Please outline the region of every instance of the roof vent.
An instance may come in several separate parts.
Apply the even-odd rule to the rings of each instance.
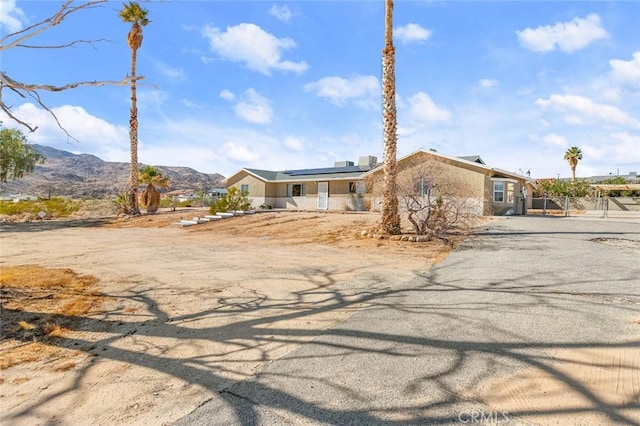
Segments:
[[[358,162],[358,166],[363,167],[372,167],[376,165],[377,161],[377,157],[369,155],[367,156],[360,156]]]

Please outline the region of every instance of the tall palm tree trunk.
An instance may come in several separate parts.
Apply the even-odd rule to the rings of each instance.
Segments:
[[[132,48],[131,73],[131,102],[132,104],[130,112],[130,147],[131,151],[130,166],[130,174],[128,182],[129,188],[129,194],[128,199],[130,211],[129,214],[136,215],[140,214],[138,199],[138,189],[139,185],[138,174],[138,116],[137,103],[136,78],[137,48]]]
[[[396,183],[397,171],[396,157],[397,153],[397,125],[395,79],[395,49],[393,45],[393,0],[385,0],[385,46],[382,52],[383,128],[384,160],[383,166],[384,178],[382,216],[382,228],[385,233],[396,234],[401,233]]]

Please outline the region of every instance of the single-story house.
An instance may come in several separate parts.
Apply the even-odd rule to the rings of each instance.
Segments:
[[[278,171],[244,168],[226,179],[227,188],[234,186],[248,195],[253,207],[258,208],[275,208],[301,210],[328,210],[339,211],[352,210],[359,211],[380,209],[380,187],[374,183],[379,182],[383,172],[383,167],[374,156],[364,156],[359,158],[357,165],[350,161],[335,162],[334,167]],[[468,196],[474,198],[483,214],[522,214],[530,205],[530,199],[532,180],[527,177],[492,167],[486,165],[479,156],[462,157],[450,157],[431,150],[419,150],[397,160],[398,177],[412,172],[417,164],[433,163],[438,165],[437,176],[429,176],[430,180],[444,182],[444,179],[456,179],[464,184]]]

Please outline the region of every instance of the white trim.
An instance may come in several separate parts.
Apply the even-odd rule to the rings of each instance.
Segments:
[[[503,181],[513,183],[519,183],[519,181],[515,179],[498,177],[491,177],[490,179],[493,181]]]

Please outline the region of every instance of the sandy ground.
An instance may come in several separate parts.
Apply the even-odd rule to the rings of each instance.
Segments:
[[[1,424],[19,425],[54,424],[67,425],[168,424],[188,414],[214,394],[265,369],[269,365],[315,337],[319,331],[334,326],[369,305],[370,295],[383,291],[395,282],[407,282],[444,258],[451,247],[442,242],[416,243],[381,240],[362,236],[362,231],[373,227],[380,218],[374,214],[265,213],[183,228],[171,224],[182,218],[189,218],[202,212],[182,211],[121,221],[99,220],[6,224],[1,229],[2,266],[33,264],[55,268],[66,268],[98,278],[98,291],[105,297],[101,309],[86,318],[58,344],[65,349],[38,361],[4,369],[0,383]],[[592,351],[553,354],[561,371],[564,358],[567,366],[566,374],[616,404],[640,397],[638,347],[617,354]],[[577,402],[543,371],[531,369],[500,383],[482,385],[485,391],[477,396],[489,407],[522,412],[522,408],[576,406]],[[557,424],[552,415],[547,418],[535,417],[533,424]],[[608,365],[623,366],[611,370]]]
[[[9,368],[2,372],[0,395],[3,422],[18,425],[51,424],[167,424],[187,414],[209,398],[209,394],[259,372],[262,368],[314,337],[314,332],[334,325],[366,306],[366,293],[389,282],[408,279],[443,258],[450,248],[442,242],[412,243],[362,237],[361,232],[377,224],[379,215],[361,214],[263,213],[185,228],[172,225],[176,220],[204,214],[194,210],[140,217],[126,221],[87,220],[6,224],[1,229],[2,266],[33,264],[55,268],[71,268],[77,273],[95,276],[99,281],[97,290],[106,298],[100,310],[83,321],[78,330],[67,334],[58,345],[69,349],[54,353],[42,360]],[[269,328],[296,330],[289,336],[271,336]]]

